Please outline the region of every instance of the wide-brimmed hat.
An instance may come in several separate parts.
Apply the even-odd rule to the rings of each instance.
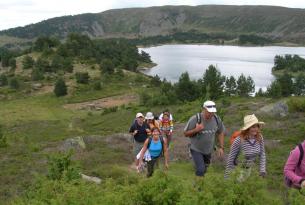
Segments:
[[[211,101],[205,101],[203,105],[203,109],[204,107],[208,112],[212,113],[216,113],[217,112],[216,107],[216,106],[215,102]]]
[[[250,128],[252,126],[256,124],[260,125],[264,125],[266,123],[259,121],[258,121],[257,117],[253,114],[251,115],[246,115],[244,118],[244,126],[240,129],[242,130],[246,130]]]
[[[147,112],[145,118],[145,119],[150,120],[154,119],[154,116],[152,112]]]

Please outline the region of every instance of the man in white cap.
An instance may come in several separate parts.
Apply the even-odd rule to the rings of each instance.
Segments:
[[[212,101],[205,101],[202,107],[202,112],[195,115],[190,118],[184,129],[184,135],[190,138],[191,145],[190,148],[191,155],[196,167],[196,176],[204,176],[210,163],[211,155],[213,151],[215,142],[215,137],[217,134],[219,143],[218,148],[218,156],[222,158],[224,151],[224,136],[225,128],[221,120],[215,113],[217,112],[215,103]]]
[[[133,151],[135,158],[135,165],[137,166],[139,165],[139,161],[136,157],[137,155],[141,150],[144,144],[144,143],[148,136],[147,137],[147,133],[150,133],[150,130],[148,124],[144,122],[144,115],[141,113],[137,113],[136,115],[136,119],[129,129],[129,133],[134,137],[134,144]]]

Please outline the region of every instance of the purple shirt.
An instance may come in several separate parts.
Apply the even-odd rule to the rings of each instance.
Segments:
[[[289,179],[292,181],[293,185],[299,186],[302,180],[305,179],[305,157],[302,159],[300,167],[297,167],[300,155],[300,151],[297,145],[295,149],[291,151],[290,156],[289,156],[284,168],[284,175]],[[305,150],[305,140],[302,144],[303,150]]]

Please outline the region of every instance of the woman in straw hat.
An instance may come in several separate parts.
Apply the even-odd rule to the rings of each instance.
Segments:
[[[244,172],[242,178],[250,176],[252,168],[257,158],[259,162],[259,172],[261,176],[266,176],[266,158],[265,153],[264,142],[263,137],[260,130],[264,122],[260,122],[254,114],[251,115],[246,115],[244,118],[244,125],[241,129],[241,133],[239,137],[236,138],[231,146],[230,152],[227,160],[227,164],[225,172],[225,178],[227,178],[232,170],[235,166],[234,163],[240,154],[243,153],[244,157],[241,164]],[[240,179],[243,180],[245,179]]]

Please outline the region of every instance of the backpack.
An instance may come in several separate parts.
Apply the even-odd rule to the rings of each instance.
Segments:
[[[159,158],[161,156],[164,156],[164,150],[163,152],[164,144],[164,140],[162,136],[159,136],[159,138],[161,142],[162,150],[160,155],[159,154]],[[152,137],[147,138],[149,139],[147,146],[147,148],[148,150],[152,141]]]
[[[240,130],[236,130],[238,131],[234,131],[230,137],[230,145],[232,145],[235,139],[239,136],[240,136],[241,132]]]
[[[302,145],[303,144],[298,144],[298,147],[300,151],[300,154],[299,159],[297,164],[297,168],[299,168],[303,159],[304,155],[304,151]],[[293,182],[287,177],[285,175],[285,182],[286,186],[291,187],[293,186]],[[294,188],[298,188],[300,187],[296,187]]]
[[[202,113],[197,113],[196,116],[196,120],[198,124],[200,124],[202,120],[201,117],[202,119],[201,114]],[[213,115],[216,121],[217,126],[219,129],[219,120],[217,115],[215,114]]]

